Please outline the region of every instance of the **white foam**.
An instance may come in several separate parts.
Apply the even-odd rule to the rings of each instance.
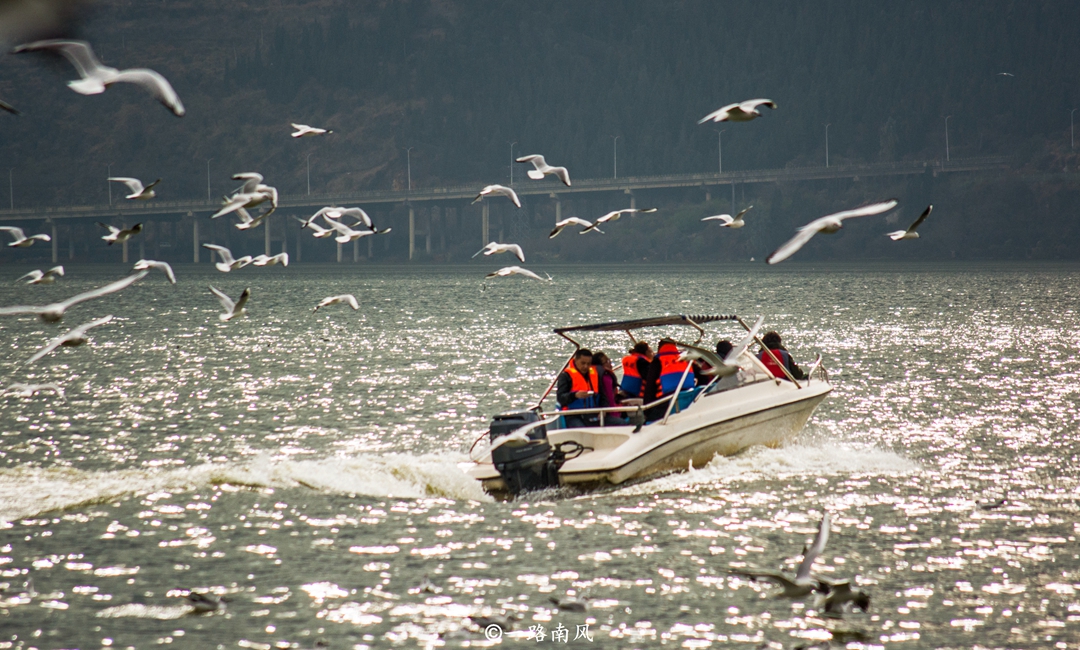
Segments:
[[[0,471],[0,522],[28,518],[38,514],[108,502],[125,496],[163,491],[172,492],[190,491],[225,484],[262,488],[309,488],[320,492],[394,498],[419,498],[442,497],[458,500],[491,501],[478,482],[464,474],[457,464],[467,458],[461,454],[420,455],[390,454],[327,458],[316,460],[290,460],[261,456],[246,462],[206,464],[194,467],[168,470],[126,470],[91,472],[67,468],[20,468]]]
[[[920,465],[895,453],[870,446],[859,446],[824,442],[818,445],[792,444],[778,448],[754,447],[741,454],[729,457],[717,456],[703,468],[665,476],[657,479],[618,490],[618,494],[650,494],[681,489],[691,486],[741,480],[779,479],[795,476],[813,476],[847,474],[904,474],[919,471]]]

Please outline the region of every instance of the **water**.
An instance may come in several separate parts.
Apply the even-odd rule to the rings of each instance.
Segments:
[[[480,283],[488,264],[464,269],[249,267],[225,276],[206,266],[179,268],[176,288],[156,273],[120,294],[72,308],[60,326],[7,317],[0,321],[0,379],[10,382],[60,383],[68,401],[46,396],[0,398],[0,583],[0,648],[315,647],[347,648],[560,645],[580,647],[788,647],[835,638],[856,647],[1075,647],[1080,640],[1079,473],[1079,269],[1074,266],[897,266],[553,267],[553,286],[517,278]],[[549,331],[555,326],[661,313],[734,313],[765,318],[800,360],[823,351],[836,388],[800,437],[782,449],[756,449],[691,472],[569,500],[551,494],[509,503],[491,501],[457,467],[492,413],[524,405],[541,392],[570,347]],[[730,566],[794,567],[826,507],[835,519],[819,573],[857,580],[871,595],[870,611],[827,620],[815,600],[772,600],[771,588],[726,575]],[[44,304],[120,277],[124,268],[76,268],[52,287],[0,284],[0,304]],[[93,345],[60,350],[28,369],[22,362],[59,331],[108,313],[118,320],[92,332]],[[221,325],[208,282],[232,295],[253,288],[248,318]],[[490,641],[465,617],[495,613],[521,617],[503,639]],[[224,613],[189,616],[182,597],[189,589],[226,596]],[[557,612],[547,598],[571,593],[593,599],[586,613]],[[310,309],[324,295],[356,293],[362,309]],[[618,354],[626,340],[606,335],[587,343]],[[545,640],[527,638],[539,624]],[[435,593],[418,589],[427,576]]]

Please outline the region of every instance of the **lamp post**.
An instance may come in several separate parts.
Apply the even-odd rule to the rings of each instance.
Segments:
[[[207,197],[208,203],[212,201],[211,196],[210,170],[210,162],[214,159],[212,158],[206,160],[207,174]]]
[[[310,195],[310,157],[314,152],[307,154],[306,160],[307,176],[307,195]]]
[[[826,168],[830,167],[829,166],[829,143],[828,130],[831,123],[825,125],[825,154]]]
[[[726,131],[726,129],[722,130],[717,130],[713,129],[718,135],[718,173],[722,173],[722,133]]]
[[[617,180],[617,140],[622,136],[615,135],[609,137],[613,138],[613,145],[614,149],[613,154],[613,178]]]
[[[951,115],[945,117],[945,130],[946,152],[946,161],[948,162],[950,159],[949,144],[949,140],[948,121],[951,117]]]
[[[1075,149],[1074,136],[1074,119],[1073,121],[1074,114],[1077,109],[1075,108],[1070,110],[1070,145],[1071,149]]]
[[[513,154],[513,149],[517,142],[510,142],[510,185],[513,186],[513,171],[515,160]]]
[[[407,153],[407,188],[411,193],[411,149],[415,147],[409,147],[405,149]]]
[[[108,178],[111,178],[111,163],[107,165],[107,181],[109,201],[109,205],[112,206],[111,181],[108,180]]]

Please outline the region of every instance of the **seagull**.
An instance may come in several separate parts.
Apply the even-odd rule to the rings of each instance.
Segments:
[[[226,606],[222,599],[210,593],[201,593],[191,592],[184,598],[192,608],[192,614],[203,614],[216,612],[225,609]]]
[[[718,220],[723,221],[720,227],[741,228],[745,226],[744,215],[755,206],[751,205],[737,213],[737,215],[733,218],[728,214],[722,214],[703,218],[702,221]]]
[[[711,367],[701,372],[705,375],[725,377],[736,373],[740,368],[737,364],[737,360],[754,341],[763,323],[763,317],[759,317],[754,326],[750,328],[746,336],[721,359],[714,351],[687,344],[679,344],[686,349],[680,356],[680,360],[691,359],[701,359]]]
[[[568,171],[566,167],[557,167],[548,165],[542,155],[529,155],[515,159],[519,163],[533,163],[534,170],[528,170],[527,174],[531,179],[538,180],[543,179],[546,174],[554,174],[567,186],[571,185]]]
[[[139,271],[151,269],[158,269],[163,271],[166,275],[168,279],[172,284],[176,285],[176,279],[172,268],[167,262],[152,260],[141,259],[135,263],[133,270],[137,270]]]
[[[107,87],[115,83],[124,82],[133,83],[140,86],[168,108],[177,116],[181,117],[185,114],[185,110],[175,90],[163,76],[152,70],[140,68],[120,70],[103,65],[98,61],[88,42],[58,39],[49,39],[30,43],[14,48],[13,53],[43,50],[58,51],[74,66],[81,79],[68,82],[68,86],[76,92],[85,95],[91,95],[103,93]]]
[[[289,262],[289,257],[287,252],[283,252],[273,256],[269,256],[261,254],[253,257],[251,263],[256,266],[271,266],[279,264],[283,266],[287,267]]]
[[[258,227],[273,211],[272,209],[264,212],[253,218],[249,212],[244,207],[238,207],[236,213],[240,219],[240,223],[233,224],[239,230],[246,230]]]
[[[931,203],[924,211],[906,230],[892,232],[887,234],[892,240],[896,241],[910,239],[916,239],[920,237],[916,229],[922,224],[932,211],[933,207]]]
[[[850,603],[864,612],[868,611],[870,596],[863,589],[852,588],[850,581],[833,582],[818,578],[829,590],[824,600],[824,616],[832,618],[840,618],[844,611],[845,606]]]
[[[729,570],[730,574],[748,577],[754,579],[761,578],[775,580],[783,589],[778,597],[797,598],[805,596],[814,591],[827,591],[827,585],[815,578],[811,577],[811,568],[817,558],[823,551],[828,538],[831,521],[830,515],[827,511],[823,516],[818,532],[812,545],[804,551],[804,557],[798,569],[794,579],[781,572],[775,571],[751,569],[747,570]]]
[[[653,213],[657,212],[657,208],[643,209],[632,208],[609,212],[597,219],[595,223],[588,226],[578,233],[583,234],[592,230],[597,230],[599,225],[618,220],[622,214],[643,213]]]
[[[359,305],[355,297],[350,294],[344,294],[325,298],[319,302],[313,310],[313,313],[317,312],[320,308],[341,303],[346,303],[354,310],[359,309]]]
[[[7,244],[10,247],[28,247],[32,245],[36,239],[47,242],[51,241],[51,237],[47,234],[42,233],[26,237],[22,228],[7,226],[0,226],[0,231],[6,231],[12,236],[14,241]]]
[[[333,131],[301,124],[291,123],[291,126],[297,131],[291,134],[291,137],[296,138],[300,138],[308,136],[313,136],[324,135],[333,133]]]
[[[1,100],[0,101],[0,109],[1,109],[15,115],[19,115],[22,113],[15,108],[11,105]]]
[[[761,116],[759,106],[766,106],[773,110],[777,108],[776,103],[768,99],[754,99],[727,105],[711,113],[699,120],[698,124],[702,124],[708,121],[719,122],[746,122]]]
[[[874,203],[850,210],[829,215],[819,218],[800,228],[795,236],[772,253],[766,260],[768,264],[776,264],[790,257],[805,245],[817,232],[828,233],[834,233],[841,229],[843,220],[850,218],[867,216],[880,214],[892,209],[898,204],[898,200],[893,199],[882,202]]]
[[[18,278],[15,282],[28,278],[26,284],[46,284],[53,283],[56,278],[65,274],[64,266],[56,266],[44,272],[40,270],[34,270]]]
[[[66,401],[64,390],[62,387],[56,384],[33,384],[15,383],[5,388],[0,395],[9,395],[17,397],[28,398],[32,397],[38,392],[50,390],[63,400]]]
[[[83,302],[104,296],[121,290],[146,276],[150,272],[145,270],[138,273],[93,290],[76,295],[64,301],[43,306],[26,306],[4,307],[0,308],[0,316],[12,315],[35,314],[44,322],[59,322],[67,309]]]
[[[556,237],[564,229],[570,225],[578,225],[586,227],[578,234],[583,234],[589,231],[594,231],[603,234],[601,230],[594,228],[592,223],[586,220],[576,217],[570,217],[556,223],[554,228],[549,235],[549,239]]]
[[[352,208],[332,208],[320,210],[321,215],[326,222],[330,224],[330,220],[336,220],[346,216],[359,220],[350,227],[352,227],[363,224],[367,229],[374,229],[372,220],[368,214],[362,209],[358,207]]]
[[[101,237],[110,246],[115,243],[123,243],[142,230],[142,223],[138,223],[130,228],[125,229],[121,229],[98,221],[97,224],[109,230],[108,234]]]
[[[252,262],[252,256],[244,256],[238,259],[234,259],[230,250],[226,247],[210,244],[201,244],[205,248],[217,252],[222,261],[215,264],[218,270],[226,273],[232,270],[244,267]]]
[[[497,184],[485,186],[478,194],[472,203],[480,202],[486,196],[502,195],[509,197],[517,207],[522,208],[521,203],[515,191],[511,188]]]
[[[218,315],[220,321],[226,322],[236,317],[246,313],[245,306],[250,297],[250,289],[246,288],[235,303],[225,294],[212,286],[209,286],[210,289],[220,302],[225,312]]]
[[[76,327],[61,335],[54,338],[44,347],[26,361],[27,366],[39,360],[61,346],[68,346],[72,347],[82,345],[88,341],[87,334],[89,329],[109,323],[113,318],[112,314],[105,317],[93,320]]]
[[[495,242],[491,242],[482,249],[472,256],[474,258],[482,253],[486,256],[508,252],[513,253],[521,262],[525,261],[523,252],[520,246],[516,244],[500,244]]]
[[[543,278],[531,271],[518,266],[509,266],[498,270],[485,276],[486,278],[499,277],[506,277],[517,274],[543,281]],[[546,280],[550,282],[550,277]]]
[[[558,610],[572,612],[585,612],[589,609],[589,604],[587,599],[567,595],[567,596],[562,598],[554,597],[549,597],[548,601],[556,606]]]
[[[276,188],[262,183],[264,179],[261,174],[253,172],[233,174],[232,179],[237,180],[243,180],[244,184],[229,198],[221,209],[210,217],[216,218],[235,211],[241,208],[253,208],[267,201],[271,201],[272,209],[263,215],[263,219],[277,208],[279,195]]]
[[[393,229],[389,228],[382,230],[355,230],[345,225],[328,218],[324,214],[324,219],[334,230],[339,233],[335,240],[338,243],[346,243],[350,241],[354,241],[367,236],[389,233]]]
[[[997,76],[1002,76],[1013,77],[1016,75],[1006,72],[1000,72],[1002,73],[997,73],[996,77]]]
[[[156,180],[152,183],[144,187],[142,183],[139,179],[127,177],[109,177],[107,181],[120,182],[125,183],[132,193],[124,197],[129,200],[150,200],[157,195],[152,188],[161,182],[160,178]]]
[[[334,235],[335,231],[332,229],[327,229],[312,222],[307,222],[297,217],[293,218],[302,224],[302,228],[306,227],[314,230],[314,238],[326,238]]]

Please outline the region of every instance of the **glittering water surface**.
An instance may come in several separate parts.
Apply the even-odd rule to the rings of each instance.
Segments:
[[[250,267],[225,275],[204,267],[177,268],[181,284],[172,287],[156,272],[122,293],[73,308],[59,326],[11,316],[0,320],[0,375],[4,382],[60,383],[68,397],[0,397],[0,584],[0,648],[185,647],[200,648],[490,646],[652,647],[787,647],[830,640],[853,647],[1075,647],[1080,641],[1080,560],[1078,556],[1080,345],[1080,270],[1073,266],[830,267],[794,264],[704,268],[551,268],[554,285],[516,278],[480,283],[488,264],[464,269]],[[755,449],[690,472],[569,500],[550,494],[506,504],[488,499],[457,467],[492,413],[523,405],[542,391],[569,348],[549,331],[555,326],[663,313],[733,313],[766,319],[800,360],[823,352],[836,388],[798,439],[781,449]],[[871,595],[870,611],[828,620],[816,599],[774,600],[771,587],[727,574],[730,566],[795,567],[825,508],[834,514],[832,536],[816,571],[834,579],[852,578]],[[46,304],[117,278],[124,268],[76,268],[54,286],[28,287],[0,281],[0,304]],[[23,363],[53,335],[106,313],[118,319],[92,332],[92,345],[58,350],[33,367]],[[251,286],[249,317],[221,325],[208,282],[234,296]],[[225,596],[224,611],[193,616],[183,597],[191,590]],[[467,616],[510,615],[514,630],[491,640]],[[310,313],[320,297],[353,292],[362,304],[358,313],[341,306]],[[586,613],[560,612],[548,600],[571,593],[591,599]],[[626,340],[608,336],[587,341],[617,357]]]

